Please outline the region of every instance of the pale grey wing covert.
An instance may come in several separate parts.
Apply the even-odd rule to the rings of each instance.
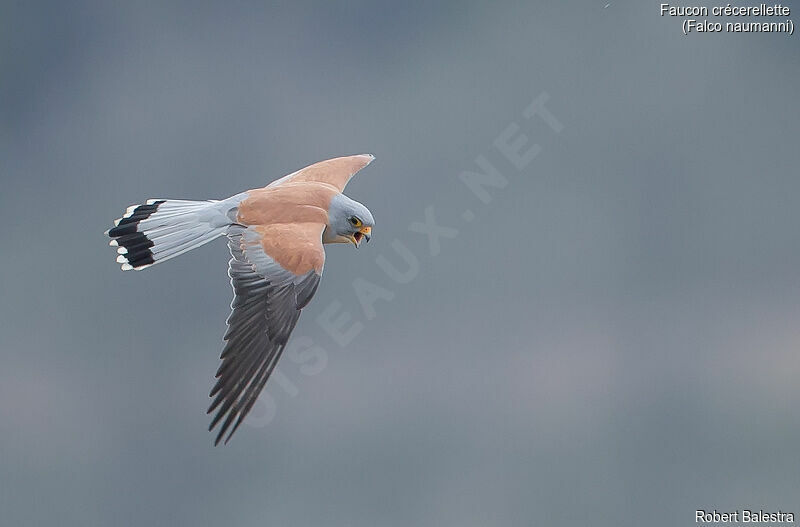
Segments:
[[[229,440],[253,406],[280,357],[300,315],[300,310],[310,301],[319,283],[320,275],[313,271],[299,277],[284,269],[264,252],[259,234],[254,230],[235,224],[228,231],[228,243],[232,257],[229,263],[229,274],[234,292],[232,312],[227,321],[228,327],[224,339],[226,343],[221,354],[222,363],[216,373],[217,381],[209,396],[214,398],[207,412],[217,411],[208,430],[223,422],[215,440],[215,446],[230,428],[225,443]]]

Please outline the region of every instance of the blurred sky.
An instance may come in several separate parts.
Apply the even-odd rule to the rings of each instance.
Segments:
[[[256,2],[3,2],[0,6],[0,266],[0,346],[0,509],[4,525],[471,526],[500,525],[688,526],[696,508],[800,510],[800,306],[798,37],[781,34],[682,35],[679,18],[659,17],[658,2],[588,2],[295,3],[287,8]],[[214,449],[205,413],[231,295],[226,273],[227,251],[222,240],[142,273],[121,273],[103,233],[128,205],[150,197],[221,198],[258,186],[320,159],[369,151],[378,159],[349,185],[347,194],[369,206],[378,224],[366,248],[329,247],[324,280],[294,333],[322,348],[327,361],[315,370],[284,357],[265,397],[228,446]],[[509,180],[485,205],[458,178],[463,171],[475,171],[482,155]],[[513,125],[542,151],[519,171],[492,143]],[[316,321],[335,302],[364,329],[343,347]],[[430,208],[440,224],[459,230],[432,256],[427,237],[408,228]],[[392,243],[407,247],[420,267],[409,283],[397,284],[378,265],[379,258],[404,267]],[[563,131],[521,114],[543,92]],[[357,278],[385,289],[367,314],[353,290]]]

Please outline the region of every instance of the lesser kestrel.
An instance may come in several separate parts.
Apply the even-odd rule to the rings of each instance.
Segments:
[[[365,154],[337,158],[319,162],[274,181],[265,187],[240,193],[223,200],[196,201],[149,199],[143,204],[131,206],[107,233],[112,238],[110,245],[117,247],[117,261],[124,270],[140,270],[170,259],[226,235],[231,255],[229,274],[234,293],[217,380],[210,394],[213,399],[207,413],[215,412],[209,431],[221,423],[215,442],[228,441],[253,406],[280,357],[304,307],[308,304],[317,289],[324,266],[326,243],[351,243],[357,247],[364,241],[369,241],[374,221],[369,209],[342,193],[350,178],[375,158]]]

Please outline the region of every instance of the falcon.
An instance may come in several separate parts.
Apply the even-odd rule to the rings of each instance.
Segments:
[[[222,236],[226,237],[231,256],[228,273],[234,294],[215,384],[210,393],[212,401],[206,413],[214,413],[208,431],[219,426],[214,444],[227,443],[253,406],[275,367],[299,318],[301,310],[309,303],[319,284],[325,261],[324,243],[349,243],[357,248],[371,237],[374,220],[366,206],[342,194],[350,178],[374,159],[373,155],[361,154],[322,161],[276,180],[265,187],[240,193],[223,200],[193,201],[149,198],[145,203],[131,206],[106,234],[111,238],[110,245],[117,248],[117,260],[123,270],[141,270],[173,258]]]

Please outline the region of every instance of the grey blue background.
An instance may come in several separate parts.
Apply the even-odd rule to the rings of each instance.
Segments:
[[[693,525],[695,508],[800,510],[800,181],[799,37],[782,34],[681,35],[679,18],[659,17],[658,2],[589,2],[296,3],[291,7],[255,2],[3,2],[0,7],[0,266],[2,273],[0,312],[0,522],[5,525],[470,526],[503,525]],[[275,418],[266,419],[264,405],[226,448],[213,448],[205,413],[231,294],[226,275],[227,250],[221,241],[141,273],[121,273],[102,233],[127,206],[150,197],[219,198],[259,186],[319,159],[369,151],[378,159],[349,185],[348,194],[371,207],[378,224],[367,248],[329,247],[324,281],[295,332],[326,350],[327,366],[313,377],[285,357],[279,367],[296,391],[269,383]],[[457,178],[484,154],[510,181],[484,206]],[[512,122],[541,147],[541,155],[519,172],[491,144]],[[315,320],[335,300],[365,329],[343,350]],[[391,246],[398,239],[418,257],[419,273],[409,284],[397,285],[375,263],[380,254],[401,266]],[[430,205],[440,223],[460,229],[431,257],[426,237],[408,229]],[[367,321],[351,285],[359,276],[391,291],[393,300],[375,302],[375,318]],[[522,109],[543,91],[564,129],[557,135],[540,121],[521,118]],[[470,224],[460,218],[467,208],[477,216]]]

